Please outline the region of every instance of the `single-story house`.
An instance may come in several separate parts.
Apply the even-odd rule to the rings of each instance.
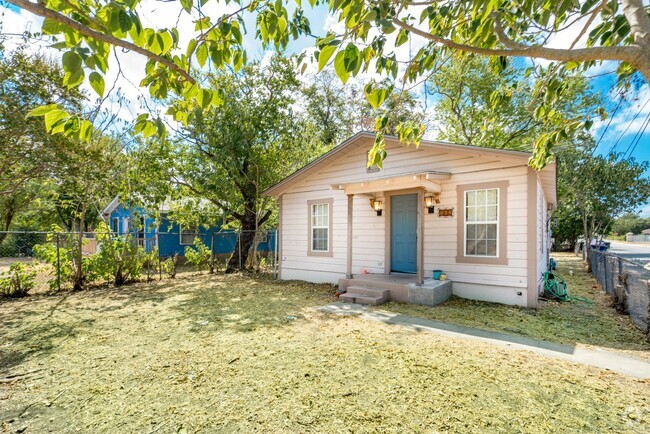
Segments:
[[[237,243],[237,231],[222,229],[221,224],[216,224],[210,227],[185,227],[168,218],[169,209],[168,204],[163,204],[159,210],[160,222],[155,219],[152,213],[141,207],[133,207],[121,202],[117,196],[111,202],[102,212],[102,217],[109,226],[113,234],[120,235],[131,234],[144,249],[149,252],[158,247],[160,256],[167,257],[175,255],[184,256],[185,249],[189,246],[193,246],[195,238],[200,237],[202,242],[208,246],[213,245],[214,253],[218,255],[228,255],[232,253]],[[275,247],[275,231],[268,231],[262,242],[258,243],[258,251],[265,252],[273,251]],[[139,225],[132,224],[137,218]]]
[[[443,283],[446,290],[460,297],[535,308],[542,285],[542,275],[548,268],[550,249],[549,211],[556,206],[556,165],[552,162],[539,172],[528,166],[529,153],[516,151],[484,148],[425,140],[417,147],[401,145],[395,137],[386,137],[387,157],[381,169],[367,166],[367,156],[375,137],[373,133],[363,132],[357,134],[265,191],[265,195],[278,198],[279,204],[279,275],[281,279],[337,283],[356,301],[374,303],[388,299],[425,304],[435,304],[440,301],[436,288]],[[448,280],[442,283],[432,279],[434,270],[443,270]]]

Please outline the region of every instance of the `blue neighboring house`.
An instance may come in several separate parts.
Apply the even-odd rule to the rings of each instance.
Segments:
[[[132,234],[146,251],[150,252],[158,246],[160,257],[168,257],[176,254],[183,257],[186,246],[192,246],[196,236],[200,237],[203,243],[209,246],[214,242],[213,249],[214,253],[224,255],[232,253],[236,246],[237,240],[237,232],[232,230],[221,230],[221,223],[208,228],[202,226],[198,229],[194,227],[186,228],[167,218],[168,211],[165,207],[159,211],[161,217],[160,226],[156,221],[146,210],[139,207],[132,207],[122,203],[115,197],[102,213],[102,217],[109,226],[112,233],[119,235]],[[275,247],[275,231],[269,231],[264,241],[258,244],[258,251],[265,252],[273,251]],[[136,220],[140,220],[137,226],[130,223]]]

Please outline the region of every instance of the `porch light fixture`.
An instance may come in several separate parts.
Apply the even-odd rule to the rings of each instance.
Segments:
[[[434,213],[435,209],[434,207],[436,202],[435,198],[431,195],[432,196],[426,196],[424,199],[425,203],[425,207],[428,209],[428,213],[430,214]]]
[[[373,210],[377,212],[377,216],[382,216],[383,205],[382,201],[371,198],[370,201],[370,205]]]

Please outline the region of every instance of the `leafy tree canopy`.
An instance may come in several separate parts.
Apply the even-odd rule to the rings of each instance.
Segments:
[[[295,75],[295,59],[275,56],[265,68],[256,63],[247,64],[237,73],[218,72],[208,77],[214,88],[223,90],[224,105],[203,109],[196,107],[189,125],[178,131],[181,140],[178,144],[177,172],[174,176],[174,182],[183,188],[187,194],[206,199],[218,207],[243,231],[234,254],[229,263],[228,270],[238,269],[240,264],[239,251],[242,256],[241,264],[245,266],[248,253],[255,240],[255,232],[272,217],[273,210],[269,198],[262,196],[263,190],[280,180],[322,153],[325,147],[313,134],[306,134],[308,125],[293,108],[301,86]]]
[[[641,217],[637,214],[630,212],[628,212],[617,218],[613,223],[611,227],[611,233],[615,233],[619,235],[624,235],[628,233],[639,234],[644,230],[650,229],[650,218],[645,218]]]
[[[44,104],[56,103],[71,110],[80,109],[85,99],[85,95],[76,88],[70,89],[62,84],[63,72],[55,62],[40,55],[28,55],[24,46],[10,53],[0,48],[0,144],[0,217],[0,231],[8,231],[28,206],[40,203],[43,193],[52,187],[52,181],[61,171],[61,156],[76,146],[74,139],[60,135],[50,135],[45,132],[42,119],[26,117],[30,111]],[[51,122],[56,113],[50,112],[44,122]],[[0,243],[6,235],[0,233]]]
[[[631,212],[650,199],[650,179],[643,177],[650,166],[649,161],[638,162],[633,159],[622,159],[620,154],[612,153],[605,156],[593,154],[594,140],[590,137],[582,143],[587,145],[564,149],[561,158],[558,162],[558,191],[579,215],[582,222],[585,242],[589,245],[594,237],[606,234],[614,219],[625,212]],[[591,249],[586,249],[588,259]]]
[[[495,72],[502,70],[508,57],[526,57],[546,59],[555,62],[547,69],[535,71],[543,80],[543,92],[536,101],[535,119],[553,127],[553,132],[538,137],[531,165],[541,168],[548,160],[553,146],[573,131],[589,124],[591,120],[558,118],[553,108],[565,89],[564,73],[575,68],[587,68],[600,61],[611,60],[619,63],[618,76],[624,84],[637,72],[650,80],[650,18],[642,0],[506,0],[442,2],[434,0],[356,0],[346,1],[328,0],[329,10],[344,27],[341,33],[332,32],[316,41],[316,59],[321,69],[330,62],[343,82],[363,71],[373,71],[412,83],[432,74],[437,59],[455,52],[488,57]],[[154,98],[164,99],[175,94],[175,103],[167,114],[188,125],[196,113],[194,106],[205,108],[225,103],[224,89],[203,87],[197,80],[193,68],[209,65],[216,70],[228,68],[238,72],[245,65],[247,56],[242,41],[244,12],[256,12],[256,37],[266,46],[285,49],[290,40],[311,32],[299,0],[293,9],[283,0],[226,0],[225,4],[236,6],[233,12],[210,17],[203,13],[204,0],[180,0],[184,10],[195,22],[195,33],[181,37],[177,29],[147,28],[140,17],[140,0],[105,1],[45,0],[36,3],[29,0],[8,0],[14,4],[44,18],[42,33],[58,37],[55,47],[62,50],[66,84],[73,88],[86,79],[99,95],[105,92],[105,79],[111,47],[119,47],[145,56],[148,60],[141,83]],[[90,136],[90,124],[54,104],[32,113],[40,116],[56,110],[57,115],[49,130],[85,138]],[[383,135],[389,124],[389,111],[382,111],[376,122],[377,138],[369,163],[380,163],[385,156]],[[409,41],[414,36],[426,42],[401,69],[394,50]],[[395,129],[403,143],[418,143],[423,133],[422,125],[404,121]],[[373,107],[380,108],[394,90],[378,84],[368,86],[364,91]],[[142,115],[138,118],[137,129],[145,135],[162,134],[165,126],[161,120]],[[563,48],[551,48],[547,41],[568,28],[578,28],[578,35]],[[310,0],[311,7],[326,2]],[[578,46],[584,36],[587,47]]]

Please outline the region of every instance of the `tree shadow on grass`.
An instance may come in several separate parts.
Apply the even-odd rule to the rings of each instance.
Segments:
[[[16,302],[3,303],[3,310],[0,316],[0,335],[3,341],[0,347],[0,371],[9,370],[34,357],[45,357],[54,352],[63,340],[73,338],[92,329],[95,318],[103,322],[115,320],[119,322],[121,317],[142,316],[142,321],[153,321],[178,323],[179,319],[189,323],[189,331],[194,332],[227,329],[245,333],[261,327],[279,327],[288,326],[303,315],[304,309],[329,303],[335,300],[333,286],[300,282],[277,281],[263,275],[206,275],[117,287],[95,288],[77,293],[68,293],[36,297]]]
[[[5,373],[20,365],[30,358],[36,357],[43,358],[56,351],[60,342],[77,337],[81,329],[92,327],[94,320],[90,319],[79,320],[72,322],[60,322],[49,320],[44,320],[34,315],[31,311],[26,313],[19,313],[10,320],[4,318],[0,323],[0,329],[6,330],[10,327],[18,327],[9,323],[20,323],[20,329],[11,337],[4,336],[11,343],[0,348],[0,372]]]
[[[302,316],[305,308],[326,304],[335,300],[333,287],[329,285],[322,285],[293,281],[275,281],[265,277],[245,276],[220,276],[212,284],[198,285],[182,300],[172,308],[194,323],[190,331],[197,331],[209,329],[229,329],[241,332],[247,332],[263,327],[281,327],[289,325]]]

